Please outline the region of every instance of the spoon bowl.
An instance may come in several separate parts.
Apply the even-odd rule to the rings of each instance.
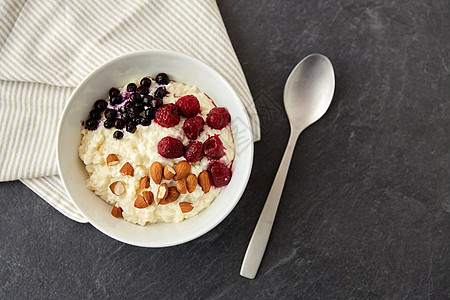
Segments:
[[[321,118],[328,108],[331,102],[333,96],[335,85],[334,71],[331,63],[328,58],[320,54],[311,54],[302,60],[293,70],[287,80],[284,92],[284,104],[290,123],[291,131],[288,143],[274,181],[261,214],[250,241],[243,262],[240,274],[245,277],[251,279],[255,277],[264,254],[283,189],[292,156],[298,137],[303,130]]]
[[[321,118],[327,110],[331,102],[335,87],[335,79],[332,65],[328,58],[320,54],[311,54],[298,63],[289,76],[285,85],[284,94],[284,104],[292,129],[296,129],[301,131]]]

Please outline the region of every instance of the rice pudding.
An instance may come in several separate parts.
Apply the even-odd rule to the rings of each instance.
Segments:
[[[116,217],[122,217],[127,221],[141,225],[159,222],[180,222],[197,214],[209,206],[231,180],[231,168],[235,154],[235,147],[230,122],[231,117],[225,107],[217,107],[211,99],[196,87],[170,80],[166,74],[160,73],[155,78],[145,77],[140,80],[134,80],[121,88],[111,88],[107,100],[101,99],[96,101],[81,131],[82,138],[78,153],[89,175],[86,186],[105,201],[113,205],[112,214]]]

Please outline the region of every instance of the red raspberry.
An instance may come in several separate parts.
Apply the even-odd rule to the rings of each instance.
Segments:
[[[157,123],[164,127],[170,127],[174,126],[178,124],[180,120],[180,116],[178,111],[178,107],[174,104],[164,104],[156,111],[155,115],[155,119]]]
[[[176,105],[178,106],[180,113],[184,116],[189,118],[194,116],[200,111],[200,107],[198,99],[193,95],[187,95],[180,98],[176,101]]]
[[[190,141],[186,149],[185,155],[184,155],[187,161],[192,163],[193,162],[200,161],[203,157],[203,145],[201,142],[197,141]]]
[[[206,121],[209,126],[216,129],[221,129],[228,125],[231,121],[231,117],[226,108],[222,107],[216,107],[211,109],[207,115],[207,117]]]
[[[158,143],[157,147],[158,149],[158,153],[165,158],[176,158],[180,157],[184,155],[184,146],[181,141],[172,137],[166,136],[159,142]]]
[[[231,173],[230,169],[226,167],[223,163],[219,162],[214,162],[214,163],[210,165],[209,170],[211,177],[213,185],[217,187],[227,186],[231,178]]]
[[[211,136],[204,142],[203,147],[204,152],[205,156],[206,156],[211,159],[217,159],[221,158],[224,154],[223,148],[224,150],[223,144],[221,140],[218,136]]]
[[[202,117],[198,116],[194,117],[193,117],[186,120],[183,125],[182,128],[187,137],[192,140],[195,140],[203,129],[204,123],[204,121]]]

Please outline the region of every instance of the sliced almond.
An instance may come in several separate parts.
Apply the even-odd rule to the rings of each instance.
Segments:
[[[171,166],[167,165],[164,166],[163,175],[166,180],[171,180],[175,175],[175,171]]]
[[[107,166],[114,166],[118,164],[119,162],[119,160],[116,154],[109,154],[106,159],[106,162]]]
[[[157,162],[153,162],[150,168],[150,175],[153,180],[156,184],[160,184],[162,179],[162,167],[161,163]]]
[[[122,167],[120,170],[120,174],[121,173],[126,176],[134,176],[134,169],[130,163],[128,162],[126,162]]]
[[[144,189],[150,187],[150,180],[149,176],[145,176],[140,179],[140,187]]]
[[[168,194],[168,187],[166,183],[162,183],[158,188],[157,197],[157,204],[160,204],[162,200],[163,201],[164,201]]]
[[[179,193],[184,194],[188,193],[187,192],[186,180],[182,179],[178,181],[176,187]]]
[[[112,183],[111,184],[109,187],[111,191],[114,195],[118,196],[122,195],[125,191],[125,187],[123,182],[121,181],[117,181]]]
[[[112,216],[116,217],[117,218],[122,218],[122,211],[123,211],[122,209],[117,202],[116,202],[111,211]]]
[[[149,205],[151,205],[153,201],[154,197],[152,192],[150,191],[144,191],[143,190],[142,195],[144,199],[147,203]]]
[[[148,207],[149,205],[145,200],[143,196],[141,195],[139,195],[136,199],[134,203],[134,205],[136,208],[140,208],[140,209]]]
[[[196,175],[192,174],[189,174],[186,179],[186,183],[188,192],[191,193],[196,189],[198,182]]]
[[[191,165],[186,161],[182,161],[178,163],[177,164],[174,169],[176,174],[174,177],[174,180],[179,180],[186,177],[190,172],[191,168]]]
[[[168,192],[167,197],[159,202],[160,205],[163,205],[171,203],[175,201],[179,198],[180,194],[177,189],[177,188],[173,186],[168,188]]]
[[[198,179],[199,185],[201,186],[204,193],[208,193],[210,189],[211,185],[211,180],[208,171],[204,170],[199,174]]]
[[[180,202],[179,205],[182,212],[183,213],[187,213],[193,210],[194,206],[191,203],[187,202]]]

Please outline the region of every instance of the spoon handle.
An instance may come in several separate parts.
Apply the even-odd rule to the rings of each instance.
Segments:
[[[284,186],[285,181],[293,153],[299,133],[291,131],[290,137],[280,165],[264,206],[248,246],[241,268],[240,275],[250,279],[254,279],[259,267],[265,251],[275,217],[278,206]]]

